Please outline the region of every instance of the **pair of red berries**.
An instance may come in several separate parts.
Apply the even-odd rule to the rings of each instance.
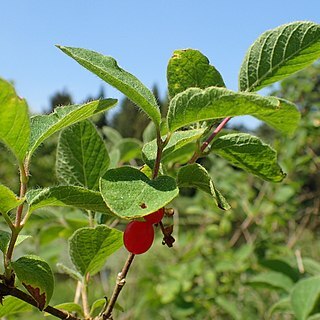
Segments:
[[[131,221],[126,227],[123,238],[125,247],[130,253],[135,254],[141,254],[146,252],[152,245],[154,238],[154,231],[153,224],[159,223],[162,219],[164,215],[164,207],[144,217],[145,221]]]

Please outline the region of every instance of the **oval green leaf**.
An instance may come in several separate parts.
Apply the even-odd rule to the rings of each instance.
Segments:
[[[251,285],[251,286],[258,287],[267,288],[280,289],[284,290],[286,292],[290,292],[290,291],[293,286],[293,282],[290,278],[283,274],[282,273],[270,271],[271,272],[264,272],[251,277],[247,283]]]
[[[306,320],[311,314],[316,305],[319,300],[320,294],[320,276],[315,276],[306,279],[300,280],[293,288],[291,294],[291,304],[295,315],[298,320]]]
[[[284,179],[286,175],[282,170],[277,161],[277,152],[268,145],[263,142],[257,137],[244,133],[235,133],[221,136],[212,142],[211,150],[215,153],[229,161],[233,165],[257,176],[265,180],[275,182],[280,182]]]
[[[119,67],[115,59],[87,49],[58,46],[62,51],[75,60],[81,65],[120,91],[144,111],[155,123],[158,127],[160,124],[161,116],[159,107],[154,96],[149,89],[144,86],[136,77]]]
[[[89,190],[81,187],[75,186],[56,186],[58,187],[53,187],[28,191],[26,195],[27,201],[29,205],[29,210],[32,212],[37,209],[48,206],[67,206],[75,207],[83,209],[106,213],[112,215],[112,213],[106,205],[103,200],[100,193],[95,191]]]
[[[300,114],[295,105],[285,100],[272,97],[265,97],[251,93],[237,93],[224,88],[210,87],[205,89],[191,88],[175,96],[170,103],[167,117],[169,130],[174,131],[182,127],[199,121],[229,117],[247,115],[251,115],[265,122],[272,127],[284,133],[290,134],[294,132],[300,120]]]
[[[76,231],[69,240],[69,253],[72,261],[76,268],[83,276],[87,274],[93,275],[100,271],[104,265],[108,257],[123,245],[123,236],[122,232],[115,229],[112,229],[104,225],[100,225],[95,228],[81,228]]]
[[[99,178],[107,171],[110,161],[108,153],[104,143],[93,124],[89,121],[82,121],[67,128],[61,132],[57,149],[57,161],[56,166],[57,176],[61,183],[71,185],[76,185],[85,187],[89,189],[98,189],[99,183]]]
[[[193,187],[201,190],[213,196],[216,203],[219,208],[224,210],[228,210],[231,208],[227,201],[216,187],[206,169],[197,163],[182,166],[178,172],[177,179],[177,183],[179,187]]]
[[[198,139],[199,139],[204,132],[204,129],[196,129],[192,130],[178,131],[172,134],[168,143],[163,150],[162,155],[161,162],[164,163],[169,159],[171,154],[175,152],[179,152],[180,149],[189,143]],[[153,168],[157,153],[157,143],[156,139],[147,143],[143,146],[142,151],[143,158],[146,163],[149,167]],[[162,140],[166,140],[166,136],[162,136]],[[195,151],[195,145],[194,148]]]
[[[138,140],[133,138],[123,138],[113,147],[118,150],[119,150],[120,154],[119,162],[124,163],[131,161],[129,160],[137,159],[141,159],[141,151],[142,145],[141,141]]]
[[[49,265],[41,258],[37,256],[31,255],[20,257],[16,262],[12,262],[12,266],[18,278],[21,282],[26,288],[36,301],[38,303],[38,307],[41,311],[47,306],[52,296],[54,287],[54,279],[53,274]]]
[[[22,163],[26,155],[29,146],[30,136],[30,122],[27,102],[16,95],[16,93],[12,85],[8,82],[0,78],[0,141],[3,141],[6,145],[13,153],[20,163]]]
[[[195,87],[204,88],[212,86],[225,87],[225,85],[221,75],[214,66],[210,65],[207,57],[203,55],[200,51],[192,49],[185,49],[183,50],[178,50],[174,51],[173,55],[169,61],[167,69],[167,76],[169,96],[172,98],[177,94],[191,87]]]
[[[11,210],[19,206],[24,200],[25,199],[20,199],[7,187],[1,184],[0,185],[0,212],[2,213],[6,213]]]
[[[19,299],[12,296],[5,296],[0,307],[0,318],[9,316],[13,314],[20,313],[25,313],[33,310],[33,306]]]
[[[82,308],[79,304],[72,302],[65,302],[67,303],[62,303],[54,306],[54,308],[61,310],[68,311],[66,312],[73,313],[77,313],[78,315],[79,316],[84,317],[84,314]]]
[[[38,115],[31,118],[31,141],[29,151],[30,156],[41,143],[53,134],[59,131],[64,128],[83,120],[87,119],[94,115],[107,110],[113,107],[117,103],[117,99],[106,99],[102,100],[92,101],[82,105],[72,105],[60,107],[55,108],[54,112],[48,115]]]
[[[0,230],[0,250],[5,254],[7,250],[11,237],[11,233],[7,232],[3,230]],[[17,242],[16,240],[15,246],[19,245],[21,243],[25,240],[32,237],[29,235],[18,235]]]
[[[150,180],[146,175],[136,168],[130,167],[122,167],[120,168],[108,170],[104,177],[100,179],[100,190],[104,200],[109,208],[117,215],[122,218],[129,219],[139,218],[155,211],[163,207],[171,201],[178,195],[179,191],[173,178],[168,176],[160,176],[154,180]]]
[[[293,22],[265,32],[253,43],[246,54],[240,70],[239,79],[239,87],[240,91],[256,91],[266,86],[281,80],[313,63],[320,57],[320,25],[312,22],[302,21]]]

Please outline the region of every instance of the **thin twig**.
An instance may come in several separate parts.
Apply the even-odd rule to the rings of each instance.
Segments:
[[[87,293],[88,288],[87,284],[88,282],[89,274],[87,274],[84,279],[81,285],[81,290],[82,304],[85,318],[89,318],[90,316],[90,307],[88,301],[88,291]]]
[[[19,299],[33,306],[38,308],[38,304],[31,296],[24,292],[14,287],[10,287],[2,283],[0,283],[0,296],[6,296],[10,295]],[[80,320],[80,318],[76,317],[71,314],[61,310],[55,308],[51,306],[47,306],[43,311],[44,311],[60,319],[76,320]]]
[[[154,166],[152,179],[155,179],[158,175],[160,167],[162,153],[163,147],[163,140],[162,142],[160,131],[157,131],[157,153],[155,162]]]
[[[74,299],[74,303],[78,304],[80,299],[81,293],[82,283],[83,282],[79,281],[77,283]]]
[[[125,284],[126,280],[126,277],[132,263],[135,256],[134,254],[130,253],[124,265],[122,270],[118,275],[115,288],[111,297],[108,304],[107,303],[106,309],[101,312],[101,313],[103,320],[105,320],[110,319],[114,307],[120,293]]]
[[[191,164],[195,162],[201,155],[204,151],[209,145],[214,138],[223,128],[228,122],[231,118],[232,117],[226,117],[211,134],[203,143],[201,146],[199,151],[195,151],[195,152],[189,162]]]

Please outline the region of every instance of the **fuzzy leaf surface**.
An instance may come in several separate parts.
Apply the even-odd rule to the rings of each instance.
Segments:
[[[244,133],[235,133],[221,136],[214,141],[211,146],[211,150],[215,153],[229,161],[233,165],[257,176],[265,180],[275,182],[281,182],[286,175],[282,170],[277,161],[277,152],[268,145],[263,142],[257,137]]]
[[[26,197],[31,211],[47,206],[69,206],[89,210],[112,214],[110,210],[107,207],[102,198],[100,193],[95,191],[89,190],[85,188],[76,186],[56,186],[58,187],[53,187],[28,191]]]
[[[79,272],[83,275],[88,274],[93,275],[100,271],[104,265],[108,256],[109,256],[120,248],[123,244],[123,236],[122,232],[115,229],[112,229],[104,225],[100,225],[95,228],[82,228],[77,230],[72,236],[69,241],[69,253],[73,263]]]
[[[0,139],[13,153],[20,163],[22,163],[26,155],[29,146],[30,136],[30,122],[27,102],[16,95],[16,93],[12,85],[8,82],[0,78]]]
[[[113,107],[117,103],[117,99],[105,99],[90,102],[82,105],[72,105],[60,107],[55,108],[54,112],[48,115],[38,115],[31,118],[31,141],[29,151],[31,155],[41,143],[53,134],[64,128],[83,120],[87,119],[94,115],[105,111]]]
[[[31,255],[20,257],[20,258],[14,262],[12,262],[12,266],[18,278],[37,302],[40,310],[43,310],[48,304],[52,296],[54,287],[54,277],[49,265],[42,258]]]
[[[62,51],[75,60],[81,65],[99,77],[106,82],[120,91],[144,111],[155,123],[158,127],[160,124],[161,116],[159,107],[154,96],[149,89],[144,86],[136,77],[118,66],[117,60],[109,56],[105,56],[99,53],[86,49],[61,46],[58,46]]]
[[[179,152],[180,149],[189,143],[198,139],[204,133],[204,129],[193,129],[195,130],[178,131],[173,133],[168,143],[163,150],[161,161],[164,164],[166,160],[170,159],[170,155],[176,151]],[[147,143],[143,146],[142,153],[144,161],[148,164],[149,167],[153,168],[156,159],[157,149],[157,144],[156,139]],[[166,136],[161,139],[165,140]]]
[[[225,87],[225,85],[221,75],[214,66],[210,65],[207,57],[197,50],[191,49],[186,49],[184,50],[178,50],[174,51],[173,55],[169,61],[167,69],[167,76],[169,96],[172,98],[177,94],[191,87],[205,88],[210,86]]]
[[[150,180],[146,175],[136,168],[130,167],[122,167],[119,168],[108,170],[104,177],[100,180],[100,191],[108,207],[117,215],[122,218],[128,219],[132,219],[144,216],[150,213],[154,212],[163,207],[176,197],[178,195],[179,191],[173,178],[168,176],[160,176],[154,180]]]
[[[293,288],[291,294],[291,302],[292,308],[297,319],[298,320],[304,320],[308,319],[308,317],[312,312],[316,305],[319,299],[320,295],[320,276],[315,276],[306,279],[300,280]]]
[[[6,213],[11,210],[19,206],[23,201],[23,199],[19,199],[9,188],[1,184],[0,185],[0,212]]]
[[[82,121],[63,130],[60,135],[57,151],[57,165],[56,163],[57,176],[61,183],[69,185],[76,185],[85,187],[89,189],[98,189],[99,183],[99,178],[107,171],[110,161],[107,150],[103,141],[92,123],[88,121]]]
[[[287,134],[293,133],[298,125],[300,118],[300,114],[295,105],[283,99],[272,97],[264,97],[253,93],[235,92],[224,88],[210,87],[205,89],[191,88],[175,96],[170,103],[167,117],[169,130],[174,131],[182,127],[199,121],[229,117],[248,115],[253,116],[265,122],[275,129]]]
[[[177,183],[179,187],[193,187],[201,190],[213,196],[214,199],[217,205],[220,209],[227,210],[231,208],[227,201],[219,191],[216,187],[206,169],[197,163],[186,165],[179,169],[177,177]]]
[[[239,79],[239,87],[240,91],[255,91],[283,79],[296,72],[310,65],[320,57],[320,25],[312,22],[302,21],[298,21],[281,26],[263,33],[251,46],[246,54],[240,70]]]

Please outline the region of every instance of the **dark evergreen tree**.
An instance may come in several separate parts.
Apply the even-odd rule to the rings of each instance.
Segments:
[[[123,137],[132,137],[137,139],[142,140],[142,134],[147,125],[149,124],[150,120],[145,114],[144,112],[140,111],[138,107],[131,101],[125,97],[120,104],[120,110],[113,117],[111,121],[110,125],[117,130],[118,130]],[[156,98],[161,110],[162,116],[165,116],[167,109],[168,103],[168,99],[161,99],[159,93],[157,86],[154,86],[152,90]]]
[[[50,113],[53,111],[55,107],[59,106],[63,106],[73,104],[73,100],[71,95],[68,91],[64,90],[59,92],[57,92],[53,95],[50,97],[50,101],[49,112]]]

